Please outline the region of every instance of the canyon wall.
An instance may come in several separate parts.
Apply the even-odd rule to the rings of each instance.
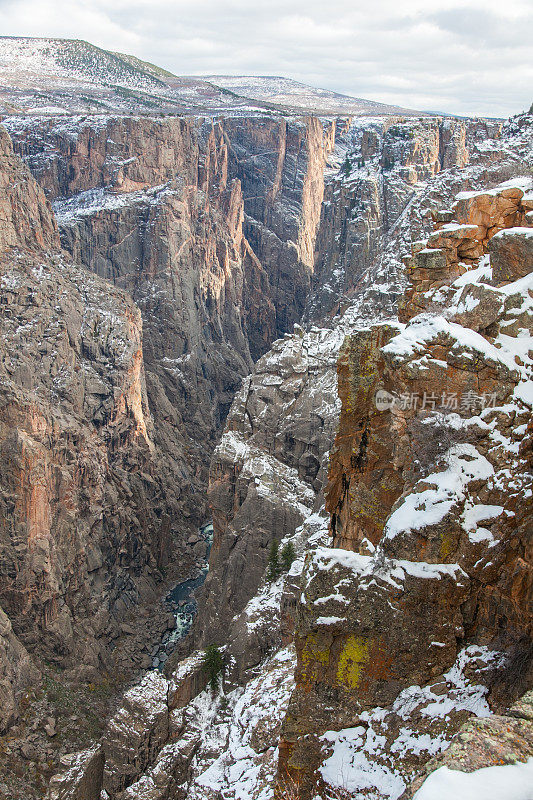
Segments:
[[[248,116],[215,122],[191,119],[82,118],[65,121],[7,120],[15,145],[54,204],[63,246],[82,264],[130,292],[141,310],[144,328],[144,356],[148,394],[154,420],[154,441],[168,451],[175,466],[175,480],[184,495],[180,513],[193,515],[198,523],[206,516],[203,494],[209,458],[235,392],[257,358],[268,349],[272,341],[300,319],[311,282],[314,243],[324,188],[324,163],[332,144],[335,125],[312,118],[300,121]]]
[[[25,793],[66,747],[73,749],[84,739],[60,720],[61,738],[44,732],[62,712],[63,695],[49,703],[46,687],[55,684],[58,669],[63,693],[92,681],[119,681],[150,664],[150,650],[169,622],[159,598],[171,578],[181,581],[195,572],[195,551],[188,543],[191,530],[206,519],[205,489],[210,455],[236,390],[254,362],[280,332],[300,318],[310,282],[312,245],[323,193],[323,166],[331,141],[330,124],[312,120],[228,120],[227,126],[195,119],[16,119],[6,121],[16,148],[34,174],[32,179],[2,129],[2,283],[4,364],[10,378],[5,387],[13,396],[4,408],[5,462],[1,600],[6,613],[2,628],[2,695],[5,707],[2,728],[18,719],[23,690],[37,693],[35,709],[24,717],[6,752],[12,777],[25,772],[26,751],[35,753],[27,778],[21,784]],[[24,732],[28,715],[39,720],[40,735]],[[247,231],[269,267],[265,270],[247,238]],[[80,731],[92,713],[89,706],[81,712]]]
[[[0,585],[0,602],[8,619],[2,624],[8,647],[20,650],[16,659],[7,657],[3,686],[9,690],[10,671],[28,671],[23,647],[36,657],[88,676],[119,665],[112,653],[127,613],[143,601],[157,598],[169,541],[168,510],[173,491],[156,472],[157,454],[152,438],[153,424],[148,411],[142,353],[142,322],[139,310],[123,291],[73,265],[59,247],[59,238],[50,205],[22,162],[13,153],[9,137],[2,131],[0,140],[1,208],[1,277],[0,281],[2,394],[0,432],[2,460],[1,495],[2,579]],[[2,726],[11,720],[14,702],[6,702]],[[131,659],[139,665],[141,652]],[[12,689],[21,689],[15,678]]]
[[[429,756],[441,751],[471,712],[481,717],[519,697],[531,684],[531,604],[533,585],[531,550],[531,345],[532,209],[531,178],[526,177],[489,191],[459,193],[453,210],[438,213],[435,233],[413,244],[413,256],[406,262],[411,283],[401,306],[400,322],[382,323],[353,333],[345,340],[338,363],[339,394],[343,405],[331,458],[325,504],[331,515],[331,546],[318,548],[305,564],[296,619],[296,685],[283,726],[280,761],[281,783],[290,775],[304,798],[326,790],[328,784],[373,796],[398,797]]]

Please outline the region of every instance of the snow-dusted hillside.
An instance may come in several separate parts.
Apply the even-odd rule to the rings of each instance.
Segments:
[[[91,113],[218,113],[229,109],[250,111],[249,102],[235,97],[201,79],[177,77],[156,66],[144,62],[134,57],[104,50],[82,40],[12,37],[0,37],[0,113],[48,114]]]
[[[375,102],[354,98],[315,88],[284,78],[262,77],[257,78],[218,76],[212,79],[208,77],[180,77],[134,56],[104,50],[84,41],[46,38],[0,37],[0,114],[22,113],[27,114],[110,113],[226,114],[237,115],[257,111],[278,110],[284,113],[309,113],[353,115],[415,113]]]
[[[414,114],[418,112],[365,99],[358,98],[310,86],[287,78],[276,76],[227,76],[216,75],[205,78],[215,85],[228,90],[238,95],[288,108],[296,108],[326,114],[366,115],[373,114],[379,115]]]
[[[64,78],[101,84],[121,86],[144,91],[163,92],[166,87],[162,81],[142,69],[141,62],[134,66],[129,63],[119,55],[101,49],[81,40],[68,40],[44,38],[0,37],[0,67],[5,76],[12,75],[14,80],[18,82],[25,73]]]

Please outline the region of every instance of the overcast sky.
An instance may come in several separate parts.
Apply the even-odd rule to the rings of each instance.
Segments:
[[[530,107],[533,97],[533,0],[268,0],[61,0],[0,0],[0,35],[46,36],[85,39],[104,48],[131,53],[180,74],[214,74],[283,75],[320,87],[357,96],[413,108],[469,115],[509,116]]]

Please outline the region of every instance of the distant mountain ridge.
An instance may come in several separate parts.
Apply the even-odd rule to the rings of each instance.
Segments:
[[[254,112],[276,112],[284,114],[356,115],[420,115],[424,113],[315,88],[284,77],[266,76],[177,76],[162,68],[131,55],[105,50],[83,40],[1,36],[0,41],[0,114],[43,114],[52,115],[79,113],[87,114],[118,113],[209,114],[238,114]]]
[[[232,76],[210,75],[205,79],[217,86],[231,90],[236,94],[260,101],[264,101],[284,106],[289,106],[295,103],[302,107],[311,109],[321,105],[337,113],[387,115],[392,113],[397,114],[413,114],[424,113],[365,99],[357,98],[329,90],[312,87],[297,81],[280,76]]]

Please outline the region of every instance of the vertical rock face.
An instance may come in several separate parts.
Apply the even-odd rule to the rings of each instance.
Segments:
[[[191,513],[201,516],[207,464],[218,433],[240,382],[277,335],[286,331],[301,318],[313,267],[314,242],[323,195],[325,158],[333,143],[331,127],[313,118],[299,122],[254,117],[223,120],[215,124],[192,119],[91,119],[29,124],[14,120],[8,123],[18,151],[26,158],[34,174],[53,201],[64,247],[80,262],[130,292],[141,309],[144,325],[144,352],[149,400],[155,423],[153,440],[172,455],[177,483],[189,496]]]
[[[477,173],[500,169],[505,156],[498,146],[501,125],[478,121],[441,120],[440,119],[355,121],[345,126],[336,125],[336,149],[330,165],[334,168],[327,181],[316,248],[316,263],[312,290],[304,319],[321,324],[327,314],[342,313],[365,286],[365,275],[370,269],[375,285],[371,313],[391,313],[393,303],[403,292],[402,278],[393,261],[402,225],[408,225],[411,234],[422,235],[428,220],[431,204],[446,202],[450,192],[449,184],[457,183],[457,192],[462,182],[477,177]],[[391,257],[383,258],[389,245],[393,248]],[[485,148],[491,142],[493,148],[488,158]],[[459,171],[468,164],[471,175]],[[487,176],[487,182],[495,181]]]
[[[326,502],[331,515],[332,547],[316,549],[304,568],[296,634],[297,655],[296,686],[283,727],[280,774],[288,770],[300,785],[302,797],[313,796],[318,782],[340,785],[339,759],[344,759],[349,791],[369,790],[370,796],[400,797],[410,772],[442,748],[464,720],[466,709],[482,716],[490,709],[483,698],[491,685],[490,701],[496,705],[524,691],[532,677],[515,668],[526,656],[531,634],[530,608],[533,586],[531,562],[531,325],[531,227],[511,227],[527,219],[532,181],[508,182],[488,193],[460,194],[453,210],[426,241],[416,242],[408,265],[411,283],[401,310],[406,323],[381,324],[355,333],[345,341],[339,361],[340,424],[331,457]]]
[[[3,247],[0,256],[1,351],[0,455],[2,466],[0,482],[0,538],[2,547],[0,600],[3,610],[2,653],[2,727],[16,715],[16,694],[31,673],[27,652],[68,669],[89,672],[112,667],[111,645],[122,633],[120,625],[129,607],[157,596],[168,539],[168,512],[173,493],[169,486],[163,495],[161,460],[152,440],[152,422],[148,411],[142,355],[142,324],[139,310],[123,291],[76,267],[60,252],[56,226],[45,196],[19,158],[13,155],[8,138],[3,134],[0,168]]]
[[[11,141],[5,129],[0,128],[0,172],[1,176],[0,193],[2,203],[0,209],[0,249],[2,253],[10,247],[59,249],[59,240],[57,227],[43,192],[35,182],[28,180],[29,174],[28,170],[14,153]]]
[[[335,123],[326,123],[311,117],[306,120],[291,122],[284,121],[230,120],[226,123],[231,144],[230,169],[234,169],[244,188],[245,232],[254,250],[268,274],[277,311],[276,335],[292,330],[292,324],[300,321],[306,302],[315,261],[315,244],[324,193],[324,170],[328,156],[333,150],[335,138]]]

